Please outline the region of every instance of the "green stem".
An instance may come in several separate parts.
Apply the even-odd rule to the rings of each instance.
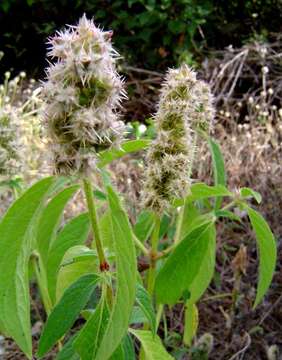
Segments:
[[[180,210],[179,216],[177,220],[177,224],[176,233],[174,239],[174,243],[177,244],[180,240],[181,233],[183,220],[184,216],[186,200],[186,197],[184,200],[184,203]]]
[[[92,187],[91,182],[89,179],[85,178],[83,181],[84,190],[88,208],[93,234],[97,252],[99,258],[100,266],[100,270],[103,271],[108,270],[108,264],[106,260],[100,235],[98,224],[96,207],[95,205]]]
[[[139,248],[145,255],[149,255],[149,251],[137,237],[133,232],[133,239],[137,247],[139,247]]]
[[[154,227],[151,239],[151,250],[150,254],[151,258],[150,268],[149,266],[148,281],[147,288],[148,292],[152,297],[154,288],[155,283],[156,267],[157,254],[159,238],[160,225],[161,221],[160,222],[160,217],[156,215],[155,218],[155,227]]]

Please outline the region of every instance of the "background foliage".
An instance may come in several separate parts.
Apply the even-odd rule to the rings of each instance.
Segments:
[[[282,4],[280,0],[250,0],[246,1],[236,0],[229,1],[219,0],[158,0],[117,0],[113,1],[107,0],[1,0],[0,5],[0,49],[6,53],[1,65],[1,71],[6,70],[12,67],[18,70],[25,69],[33,74],[44,68],[45,44],[47,36],[66,23],[73,23],[85,12],[106,28],[112,28],[115,33],[114,39],[115,45],[128,62],[141,67],[158,69],[162,70],[180,60],[185,60],[191,63],[195,60],[201,60],[205,51],[209,47],[222,48],[231,44],[240,46],[247,40],[254,37],[266,37],[272,32],[278,32],[281,28],[279,16],[274,16],[282,11]]]

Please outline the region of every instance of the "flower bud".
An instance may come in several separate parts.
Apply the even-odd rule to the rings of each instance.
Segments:
[[[108,148],[119,138],[122,127],[116,125],[118,121],[118,115],[117,111],[120,106],[121,99],[125,97],[122,80],[116,71],[116,60],[118,53],[112,48],[110,32],[105,32],[96,27],[92,20],[88,20],[85,15],[79,21],[78,26],[70,26],[62,32],[57,32],[55,36],[50,38],[48,56],[58,60],[47,69],[47,80],[44,85],[42,93],[46,104],[44,114],[46,125],[52,144],[56,172],[67,174],[77,174],[86,175],[96,168],[97,158],[97,153],[101,150]]]
[[[196,80],[196,74],[187,65],[183,65],[178,69],[173,69],[169,70],[166,76],[164,84],[162,85],[158,110],[154,118],[157,132],[157,137],[152,143],[147,155],[147,165],[142,195],[144,206],[152,210],[156,213],[160,213],[169,209],[173,199],[186,196],[189,190],[190,182],[191,163],[194,155],[195,150],[194,135],[197,130],[208,131],[214,112],[211,108],[211,98],[208,86],[204,82]]]

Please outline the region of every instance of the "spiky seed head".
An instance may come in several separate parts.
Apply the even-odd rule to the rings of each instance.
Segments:
[[[116,61],[118,54],[113,48],[111,42],[112,32],[106,32],[96,27],[93,20],[88,20],[84,14],[76,26],[69,26],[63,31],[57,32],[49,41],[48,56],[56,60],[47,70],[47,80],[43,86],[43,94],[45,102],[44,119],[52,145],[56,172],[67,174],[87,174],[96,168],[97,154],[100,150],[110,147],[121,135],[122,128],[119,124],[118,110],[122,99],[126,96],[123,87],[123,81],[116,71]]]
[[[197,80],[195,72],[185,64],[177,69],[170,69],[166,75],[165,80],[161,88],[160,99],[157,112],[154,118],[157,132],[157,137],[152,143],[147,154],[147,165],[144,178],[144,185],[142,193],[143,205],[157,213],[168,210],[171,206],[173,199],[186,196],[189,190],[190,184],[190,176],[192,161],[195,151],[195,141],[194,143],[195,132],[199,130],[209,131],[211,126],[214,113],[212,105],[212,98],[208,85],[201,81]]]

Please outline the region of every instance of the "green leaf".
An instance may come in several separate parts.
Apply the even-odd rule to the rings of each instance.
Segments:
[[[188,301],[185,306],[184,330],[183,341],[184,344],[190,347],[192,343],[192,341],[195,336],[197,332],[199,322],[198,315],[198,310],[196,305],[192,303],[192,304]]]
[[[141,284],[137,284],[136,301],[142,310],[150,324],[151,331],[154,333],[156,332],[156,319],[154,311],[150,297],[148,293]]]
[[[233,196],[233,195],[225,186],[221,185],[209,186],[204,183],[196,183],[191,186],[191,194],[187,198],[188,201],[193,201],[206,198],[213,197]]]
[[[54,308],[50,315],[44,328],[40,339],[37,353],[38,357],[42,357],[72,326],[79,315],[80,311],[85,307],[93,291],[99,280],[98,276],[94,274],[89,274],[80,278],[65,291],[59,303]]]
[[[260,204],[262,199],[261,194],[257,192],[252,189],[247,187],[244,187],[240,189],[240,195],[245,198],[254,198],[258,204]]]
[[[231,220],[241,222],[241,218],[239,216],[228,210],[218,210],[216,211],[215,212],[215,216],[219,218],[220,217],[229,218]]]
[[[9,209],[3,218],[0,224],[0,233],[1,235],[0,244],[0,327],[2,332],[13,338],[28,358],[32,358],[32,351],[30,321],[29,285],[28,272],[28,263],[32,248],[32,242],[38,213],[46,196],[50,190],[54,180],[50,177],[38,182],[25,192]]]
[[[181,222],[180,229],[179,239],[183,239],[191,230],[191,225],[195,218],[199,216],[199,212],[195,205],[193,203],[187,202],[186,201],[184,208],[180,211],[183,211],[183,215],[182,212],[181,212],[179,216],[182,216]]]
[[[160,339],[158,336],[153,336],[153,335],[150,331],[142,330],[136,330],[130,329],[129,331],[140,341],[143,349],[145,353],[146,360],[173,360],[173,357],[167,353],[166,349],[164,348]]]
[[[190,294],[189,303],[196,303],[204,293],[210,283],[212,279],[214,274],[216,254],[216,230],[214,225],[211,225],[207,231],[206,236],[206,240],[208,244],[207,250],[203,257],[201,265],[197,274],[194,278],[188,289]]]
[[[131,336],[128,334],[127,334],[122,343],[122,344],[124,351],[124,360],[136,360],[135,353],[134,345]]]
[[[117,289],[112,312],[110,318],[106,331],[96,356],[95,360],[104,360],[110,357],[121,341],[126,334],[133,306],[135,301],[137,270],[135,248],[131,229],[128,218],[120,203],[120,200],[112,188],[108,185],[107,190],[110,210],[111,212],[111,221],[113,237],[115,248],[117,275]]]
[[[84,213],[70,220],[58,234],[51,245],[49,251],[46,265],[47,281],[49,293],[51,299],[54,305],[56,298],[56,294],[57,278],[59,267],[64,255],[68,249],[74,246],[82,244],[86,241],[89,231],[89,218],[88,213]]]
[[[56,233],[60,224],[63,211],[67,203],[74,194],[78,189],[79,187],[77,185],[66,188],[58,194],[52,199],[50,201],[41,213],[38,225],[37,236],[37,245],[42,261],[44,265],[46,264],[49,248],[53,241],[56,235]]]
[[[209,229],[213,222],[210,221],[196,228],[191,232],[178,244],[161,269],[157,276],[155,290],[157,301],[164,304],[174,305],[179,299],[185,290],[188,290],[199,271],[202,265],[203,260],[208,249],[209,241]]]
[[[226,186],[226,178],[224,161],[219,145],[213,139],[209,138],[208,141],[212,157],[213,168],[215,185],[219,185]],[[215,207],[217,209],[219,209],[221,204],[221,198],[217,198],[216,200]]]
[[[73,344],[75,349],[83,360],[90,360],[95,359],[95,355],[104,335],[107,324],[109,320],[109,311],[104,297],[103,295],[100,302],[95,310],[89,318],[87,322],[84,326],[80,331],[78,335]]]
[[[77,245],[67,250],[62,260],[61,264],[60,269],[57,274],[56,302],[62,297],[64,292],[69,286],[83,275],[95,273],[99,271],[98,262],[97,258],[90,257],[90,258],[79,260],[77,260],[77,257],[81,256],[87,252],[88,254],[89,248],[82,245]]]
[[[78,360],[80,359],[78,354],[75,351],[73,347],[73,343],[77,335],[75,335],[71,337],[63,347],[56,357],[55,360]]]
[[[154,225],[154,215],[152,212],[146,211],[142,211],[139,215],[133,230],[138,239],[142,242],[145,242],[149,237],[153,229]]]
[[[104,151],[99,154],[99,158],[98,167],[102,168],[103,167],[110,163],[114,160],[118,159],[126,155],[126,154],[142,150],[149,146],[149,145],[151,141],[146,139],[141,139],[137,140],[132,140],[125,142],[121,144],[120,149],[113,149]]]
[[[259,251],[259,279],[254,307],[258,305],[267,291],[271,283],[275,268],[277,256],[276,242],[274,237],[269,226],[261,214],[260,214],[253,209],[247,206],[245,206],[253,228],[255,232]]]
[[[130,324],[142,324],[146,322],[148,320],[147,317],[144,313],[142,309],[138,306],[134,306],[132,310],[130,321]]]
[[[110,225],[111,221],[111,216],[109,211],[106,211],[98,220],[99,224],[99,228],[102,241],[104,247],[106,247],[111,250],[113,250],[114,245],[113,242],[112,230]]]

